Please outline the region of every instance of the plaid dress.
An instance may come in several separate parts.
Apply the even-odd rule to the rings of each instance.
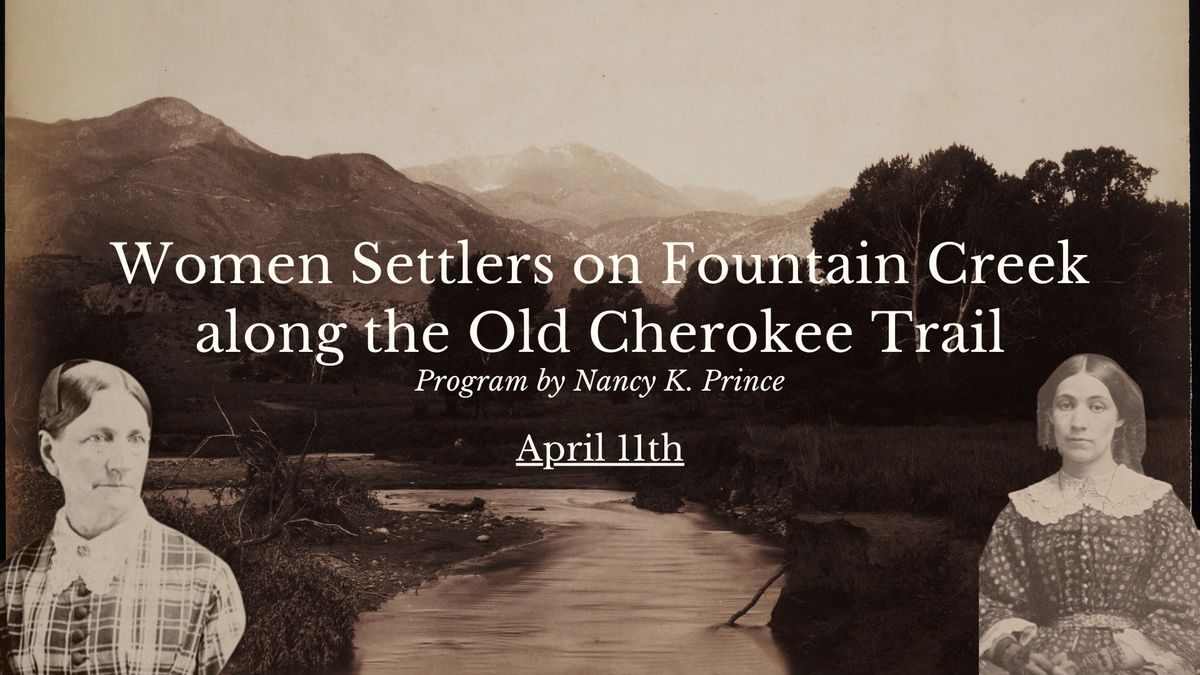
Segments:
[[[100,535],[92,548],[72,532],[62,532],[66,520],[60,511],[58,524],[50,535],[19,550],[0,567],[0,647],[3,653],[0,671],[13,674],[171,675],[220,673],[241,636],[246,622],[238,584],[226,563],[190,538],[154,520],[143,510],[114,529],[124,531]],[[57,561],[56,544],[64,549]]]
[[[1061,472],[1010,496],[1011,500],[997,520],[979,563],[979,623],[981,656],[1001,635],[1016,634],[1032,649],[1052,657],[1061,652],[1088,652],[1117,643],[1143,657],[1148,665],[1141,671],[1170,675],[1192,675],[1200,664],[1200,535],[1188,511],[1168,485],[1119,465],[1111,476],[1079,481]]]

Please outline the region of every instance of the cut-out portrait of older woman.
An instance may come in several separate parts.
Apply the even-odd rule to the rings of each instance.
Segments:
[[[143,387],[123,369],[99,361],[75,360],[54,368],[43,386],[39,402],[39,451],[46,470],[60,482],[66,499],[49,534],[17,551],[0,569],[0,637],[4,672],[47,675],[66,673],[153,675],[220,672],[240,639],[246,622],[238,584],[226,563],[188,537],[156,521],[147,513],[141,495],[151,433],[151,407]]]
[[[1140,463],[1145,446],[1145,417],[1141,389],[1113,360],[1093,353],[1070,357],[1054,371],[1038,394],[1039,441],[1042,446],[1056,448],[1062,459],[1059,472],[1009,495],[1010,501],[996,521],[979,563],[980,671],[1057,675],[1085,675],[1097,673],[1146,673],[1194,675],[1200,665],[1200,537],[1190,513],[1167,483],[1145,476]]]

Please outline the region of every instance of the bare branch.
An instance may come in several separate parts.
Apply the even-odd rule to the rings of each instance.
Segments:
[[[294,518],[286,522],[285,525],[290,525],[302,523],[307,523],[317,527],[340,531],[350,536],[359,536],[336,524],[320,522],[309,518],[300,517],[302,518]]]
[[[781,576],[788,570],[790,563],[785,563],[774,574],[757,592],[746,606],[731,616],[727,623],[728,626],[734,626],[737,620],[750,611],[769,587]]]
[[[209,441],[218,438],[237,438],[232,434],[217,434],[207,436],[201,441],[184,461],[180,463],[180,466],[172,476],[155,496],[160,498],[183,471],[191,460],[198,454]]]

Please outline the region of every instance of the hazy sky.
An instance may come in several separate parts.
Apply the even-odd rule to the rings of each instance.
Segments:
[[[375,153],[397,167],[579,141],[621,156],[666,182],[740,189],[766,199],[810,194],[832,185],[848,187],[862,168],[884,156],[920,153],[958,141],[975,149],[1001,170],[1020,173],[1036,158],[1058,159],[1070,148],[1120,146],[1160,172],[1151,185],[1154,196],[1188,199],[1187,3],[1183,2],[732,2],[233,2],[80,2],[12,0],[6,3],[6,114],[46,121],[101,116],[163,94],[185,98],[271,151],[299,155],[359,151]]]

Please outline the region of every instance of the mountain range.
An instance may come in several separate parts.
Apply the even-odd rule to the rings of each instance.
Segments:
[[[707,188],[668,186],[617,156],[578,144],[543,150],[532,148],[512,156],[463,159],[398,171],[372,154],[333,154],[302,158],[271,153],[214,117],[177,98],[157,98],[100,118],[45,123],[16,118],[5,118],[5,168],[6,256],[11,259],[40,255],[80,256],[119,269],[110,241],[174,241],[173,255],[321,253],[329,257],[334,285],[292,287],[323,303],[422,301],[429,289],[419,284],[352,285],[353,248],[359,241],[376,241],[388,255],[457,248],[456,241],[469,238],[473,251],[550,253],[555,271],[554,295],[560,302],[571,284],[570,265],[584,252],[642,255],[648,294],[657,302],[670,301],[653,287],[663,272],[664,241],[694,241],[696,258],[711,252],[806,253],[811,246],[808,232],[813,219],[845,198],[845,190],[833,189],[807,200],[766,205],[747,194]]]
[[[804,208],[812,199],[786,200],[765,204],[747,193],[700,186],[673,187],[662,182],[618,156],[581,144],[569,144],[545,149],[531,147],[514,154],[452,159],[436,164],[403,168],[403,172],[415,180],[446,186],[469,196],[498,214],[580,237],[588,231],[613,221],[639,217],[674,217],[700,211],[722,211],[748,216],[781,215]]]

